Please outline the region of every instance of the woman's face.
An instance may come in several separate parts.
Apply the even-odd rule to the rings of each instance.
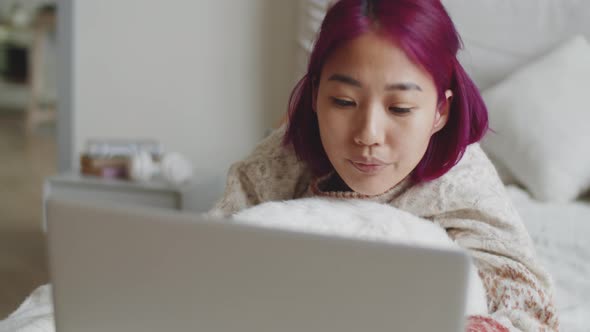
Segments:
[[[327,60],[322,70],[314,102],[314,109],[317,114],[322,145],[334,169],[349,187],[356,192],[368,195],[376,195],[387,191],[409,175],[425,154],[431,136],[445,125],[448,117],[448,106],[452,92],[446,91],[446,99],[437,109],[437,92],[433,81],[428,73],[410,61],[402,49],[375,33],[367,33],[338,48]]]

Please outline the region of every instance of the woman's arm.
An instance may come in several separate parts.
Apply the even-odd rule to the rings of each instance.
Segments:
[[[402,209],[440,224],[457,244],[470,251],[487,292],[489,316],[511,331],[558,331],[558,319],[552,296],[552,286],[549,277],[540,266],[536,258],[532,242],[517,212],[509,198],[493,166],[477,143],[469,147],[461,161],[450,171],[439,179],[412,187],[394,204]],[[473,317],[469,320],[471,331],[502,331],[501,327],[491,324],[486,317]]]
[[[473,257],[487,294],[489,312],[493,318],[512,330],[523,331],[558,331],[558,320],[552,297],[552,288],[549,277],[541,268],[534,254],[533,246],[520,220],[516,214],[509,218],[478,208],[463,208],[432,219],[446,229],[451,238],[462,247],[468,249]],[[494,329],[483,329],[478,331],[497,331]]]

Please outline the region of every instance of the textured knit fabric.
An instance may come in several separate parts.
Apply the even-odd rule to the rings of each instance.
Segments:
[[[304,163],[298,160],[292,149],[281,145],[285,127],[275,131],[258,145],[251,155],[230,168],[224,195],[210,212],[211,216],[229,216],[243,209],[268,201],[286,200],[316,196],[326,196],[343,198],[363,198],[390,205],[441,225],[452,239],[472,254],[487,293],[489,319],[470,318],[468,328],[474,331],[502,331],[504,327],[511,331],[558,331],[558,319],[553,300],[551,280],[537,262],[532,242],[518,214],[510,201],[494,167],[477,143],[469,146],[460,162],[440,178],[424,183],[415,183],[408,177],[393,188],[383,194],[371,197],[350,192],[333,192],[322,190],[322,183],[329,180],[329,176],[316,180]]]

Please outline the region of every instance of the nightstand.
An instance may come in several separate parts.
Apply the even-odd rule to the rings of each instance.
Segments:
[[[67,199],[71,198],[107,202],[111,202],[119,204],[144,206],[176,210],[185,210],[189,207],[188,198],[193,187],[191,185],[177,186],[173,186],[161,179],[158,179],[147,182],[138,182],[110,179],[106,179],[98,177],[86,176],[75,173],[68,173],[50,177],[45,180],[43,191],[43,214],[42,227],[46,231],[46,223],[45,212],[46,202],[49,197],[55,197]]]

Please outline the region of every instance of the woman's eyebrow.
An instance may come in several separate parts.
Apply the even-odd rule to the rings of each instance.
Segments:
[[[401,82],[399,83],[395,83],[386,85],[384,89],[388,91],[391,90],[400,90],[404,91],[413,90],[422,91],[421,87],[415,83],[411,82]],[[342,74],[334,74],[329,77],[328,81],[335,81],[350,85],[356,87],[362,87],[361,82],[349,76]]]
[[[385,90],[403,90],[401,91],[413,90],[422,91],[421,87],[415,83],[409,82],[401,82],[403,83],[398,83],[390,84],[385,87]]]
[[[357,87],[362,87],[362,86],[361,82],[349,76],[341,74],[334,74],[327,80],[330,81],[336,81],[350,85]]]

